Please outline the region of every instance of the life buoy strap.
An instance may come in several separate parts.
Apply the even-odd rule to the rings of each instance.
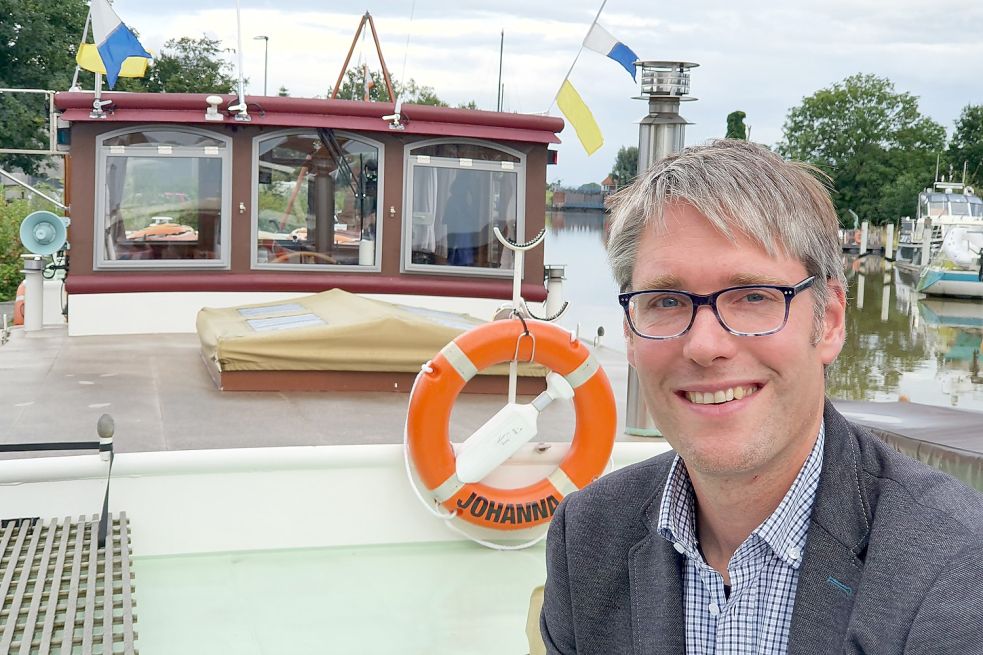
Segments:
[[[566,375],[564,377],[571,387],[575,390],[590,380],[600,369],[600,365],[594,355],[590,354],[578,367]]]
[[[446,502],[456,495],[466,484],[460,481],[455,472],[436,488],[430,491],[436,501],[442,504]]]
[[[455,341],[451,341],[439,352],[441,354],[464,381],[466,382],[478,374],[478,369],[467,355],[458,345]]]
[[[564,497],[573,492],[578,490],[579,488],[570,478],[565,471],[561,467],[557,467],[554,472],[549,475],[547,479],[558,492]]]

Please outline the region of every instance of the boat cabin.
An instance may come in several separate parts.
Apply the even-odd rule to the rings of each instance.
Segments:
[[[67,133],[66,202],[70,207],[70,269],[66,284],[71,304],[70,334],[193,331],[198,308],[274,300],[277,294],[312,293],[334,288],[365,294],[510,299],[514,255],[494,237],[494,228],[516,243],[532,239],[545,225],[546,167],[564,121],[551,117],[408,105],[396,115],[389,103],[278,97],[246,97],[246,112],[223,109],[237,102],[231,95],[103,93],[109,104],[94,112],[92,93],[66,92],[54,96],[62,134]],[[525,300],[545,299],[543,250],[526,253],[522,290]]]

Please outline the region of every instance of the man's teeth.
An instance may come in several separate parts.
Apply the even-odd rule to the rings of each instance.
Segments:
[[[734,400],[738,400],[751,395],[758,389],[753,386],[746,387],[736,387],[714,392],[697,392],[692,391],[686,392],[686,396],[689,401],[695,404],[718,404]]]

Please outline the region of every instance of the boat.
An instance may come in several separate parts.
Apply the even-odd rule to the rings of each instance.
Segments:
[[[983,303],[971,300],[939,297],[929,297],[918,300],[918,309],[923,321],[928,325],[975,329],[983,329]]]
[[[37,625],[43,637],[85,650],[98,641],[106,652],[257,654],[290,652],[415,653],[523,653],[536,649],[535,589],[545,578],[543,530],[506,535],[493,531],[463,534],[416,497],[406,450],[407,401],[389,391],[334,393],[219,391],[204,366],[194,322],[202,307],[267,306],[331,288],[408,303],[422,302],[475,315],[514,296],[512,277],[526,300],[544,300],[542,255],[531,250],[526,266],[485,232],[523,241],[542,228],[545,168],[562,121],[542,117],[350,101],[249,97],[233,112],[229,96],[94,94],[75,92],[54,95],[65,142],[70,142],[72,267],[66,281],[70,304],[67,323],[35,331],[16,330],[1,351],[10,383],[0,425],[12,450],[87,448],[100,454],[0,460],[1,541],[7,550],[4,580],[11,594],[2,646],[20,648]],[[512,488],[548,475],[567,455],[577,419],[568,404],[554,403],[544,409],[541,432],[488,480]],[[623,353],[599,347],[592,350],[615,387],[619,418],[609,471],[669,450],[664,439],[623,436],[628,368]],[[127,212],[134,212],[131,228],[177,210],[197,234],[194,242],[144,242],[156,256],[128,260]],[[456,401],[448,429],[455,442],[485,424],[502,400],[474,393]],[[161,192],[125,184],[129,176],[167,168],[172,157],[196,160],[180,188]],[[480,215],[489,218],[476,233],[455,224],[453,208],[474,202],[455,180],[482,190]],[[893,425],[889,407],[858,404],[850,417]],[[36,443],[44,435],[58,435],[59,442]],[[475,538],[500,550],[474,546]]]
[[[286,97],[245,97],[250,114],[225,110],[236,97],[196,94],[92,93],[72,90],[52,96],[67,168],[71,169],[65,204],[71,206],[71,266],[66,279],[70,335],[86,335],[194,331],[198,309],[287,299],[336,287],[380,299],[444,309],[473,306],[482,318],[490,318],[512,295],[513,254],[493,236],[496,227],[511,241],[524,242],[545,227],[545,199],[533,191],[544,184],[550,151],[564,122],[552,117],[402,104],[397,113],[392,103]],[[524,263],[521,294],[529,302],[544,302],[546,268],[541,251],[530,253]],[[169,312],[157,311],[163,301]]]
[[[940,250],[929,265],[922,270],[916,288],[918,292],[934,296],[948,296],[983,299],[983,222],[979,226],[970,228],[965,225],[951,226],[944,239]]]
[[[963,183],[937,181],[918,195],[916,219],[904,218],[900,221],[899,240],[895,261],[898,266],[918,271],[928,261],[923,259],[922,251],[927,247],[929,259],[939,252],[946,235],[952,227],[963,226],[971,229],[983,227],[983,199],[976,195],[972,187]],[[928,243],[925,243],[926,227],[931,230]]]

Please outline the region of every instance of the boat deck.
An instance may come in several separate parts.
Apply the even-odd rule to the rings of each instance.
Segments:
[[[201,358],[196,334],[69,337],[65,328],[46,328],[30,334],[15,328],[8,343],[0,348],[0,378],[4,383],[0,402],[0,443],[88,440],[96,438],[96,423],[100,415],[109,413],[116,422],[115,452],[137,452],[220,448],[401,443],[409,395],[403,392],[225,392],[217,390]],[[504,395],[461,394],[450,420],[452,440],[461,441],[503,406]],[[539,423],[541,441],[569,442],[576,424],[572,404],[559,402],[547,407]],[[619,407],[619,435],[623,435],[627,376],[624,353],[602,347],[595,351],[611,380]]]
[[[137,452],[282,446],[401,444],[409,394],[396,392],[230,392],[217,390],[203,363],[196,334],[68,337],[65,328],[47,328],[33,333],[13,329],[9,342],[0,348],[0,378],[4,381],[0,407],[0,443],[94,440],[97,420],[104,412],[112,415],[116,423],[115,452]],[[899,450],[934,465],[983,490],[983,413],[908,403],[878,403],[834,401],[849,419],[873,428]],[[450,435],[454,442],[463,441],[502,407],[505,395],[467,394],[460,395],[451,417]],[[618,407],[618,441],[652,441],[652,437],[637,437],[624,434],[628,367],[623,352],[601,346],[594,351],[610,379]],[[547,407],[539,421],[538,441],[565,442],[573,437],[576,419],[571,403],[558,401]]]

